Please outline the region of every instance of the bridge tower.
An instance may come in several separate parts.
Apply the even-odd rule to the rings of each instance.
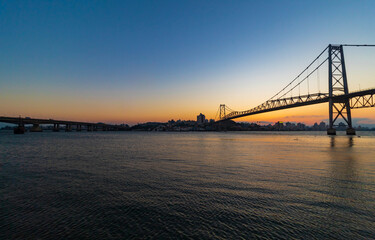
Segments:
[[[225,118],[226,112],[225,113],[226,109],[225,104],[220,104],[220,109],[219,120],[223,120]]]
[[[336,135],[336,129],[334,128],[336,120],[341,116],[347,125],[347,135],[355,135],[355,131],[352,126],[351,111],[350,107],[349,98],[345,98],[341,100],[333,100],[332,96],[333,97],[337,95],[348,94],[348,87],[344,56],[343,47],[342,45],[332,45],[330,44],[328,48],[329,72],[329,128],[327,131],[327,135]]]

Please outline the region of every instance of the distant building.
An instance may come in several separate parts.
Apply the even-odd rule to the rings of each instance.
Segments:
[[[319,130],[326,130],[327,128],[327,127],[325,122],[321,122],[319,125]]]
[[[284,126],[283,122],[279,121],[275,123],[274,126],[275,130],[281,130],[285,127]]]
[[[201,112],[197,117],[197,122],[198,124],[202,124],[205,123],[205,114],[204,116]]]

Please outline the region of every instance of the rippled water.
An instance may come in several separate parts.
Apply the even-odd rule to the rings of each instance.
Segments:
[[[268,239],[292,238],[315,239],[375,239],[375,136],[371,133],[358,133],[365,136],[351,138],[346,136],[327,137],[324,132],[306,133],[262,133],[244,132],[202,133],[112,132],[28,133],[24,135],[14,135],[10,132],[0,132],[0,239],[154,239],[176,238],[215,239],[247,239],[251,238]]]

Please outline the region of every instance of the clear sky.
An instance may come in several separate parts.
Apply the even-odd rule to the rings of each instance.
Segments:
[[[220,104],[224,103],[236,110],[249,109],[265,101],[289,82],[302,70],[330,43],[350,43],[375,44],[375,1],[165,1],[0,1],[0,116],[28,116],[33,117],[130,124],[149,121],[166,121],[170,119],[195,119],[200,112],[213,119]],[[350,89],[375,87],[375,48],[369,49],[345,49]],[[302,121],[308,123],[328,119],[328,104],[321,105],[281,111],[241,119],[241,121]],[[354,110],[353,117],[375,124],[375,109]],[[321,88],[328,87],[326,73],[321,72],[319,78]]]

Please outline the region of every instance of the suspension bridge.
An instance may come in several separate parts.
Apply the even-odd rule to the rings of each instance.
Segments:
[[[375,47],[375,45],[358,45],[350,44],[334,45],[330,44],[295,78],[281,90],[265,102],[251,109],[242,111],[236,111],[232,109],[224,104],[220,104],[218,111],[219,115],[216,119],[220,122],[252,115],[310,105],[324,103],[328,102],[329,110],[329,127],[327,130],[327,135],[336,135],[336,128],[339,119],[343,119],[347,127],[346,131],[347,135],[355,135],[355,131],[352,125],[351,109],[374,107],[375,103],[374,95],[375,93],[375,88],[349,92],[346,70],[344,55],[344,47]],[[323,68],[328,63],[328,91],[324,93],[320,92],[310,93],[310,86],[309,79],[314,74],[319,74],[319,69]],[[301,94],[301,84],[306,84],[308,89],[307,94]],[[292,91],[297,92],[298,89],[298,95],[294,95]]]

